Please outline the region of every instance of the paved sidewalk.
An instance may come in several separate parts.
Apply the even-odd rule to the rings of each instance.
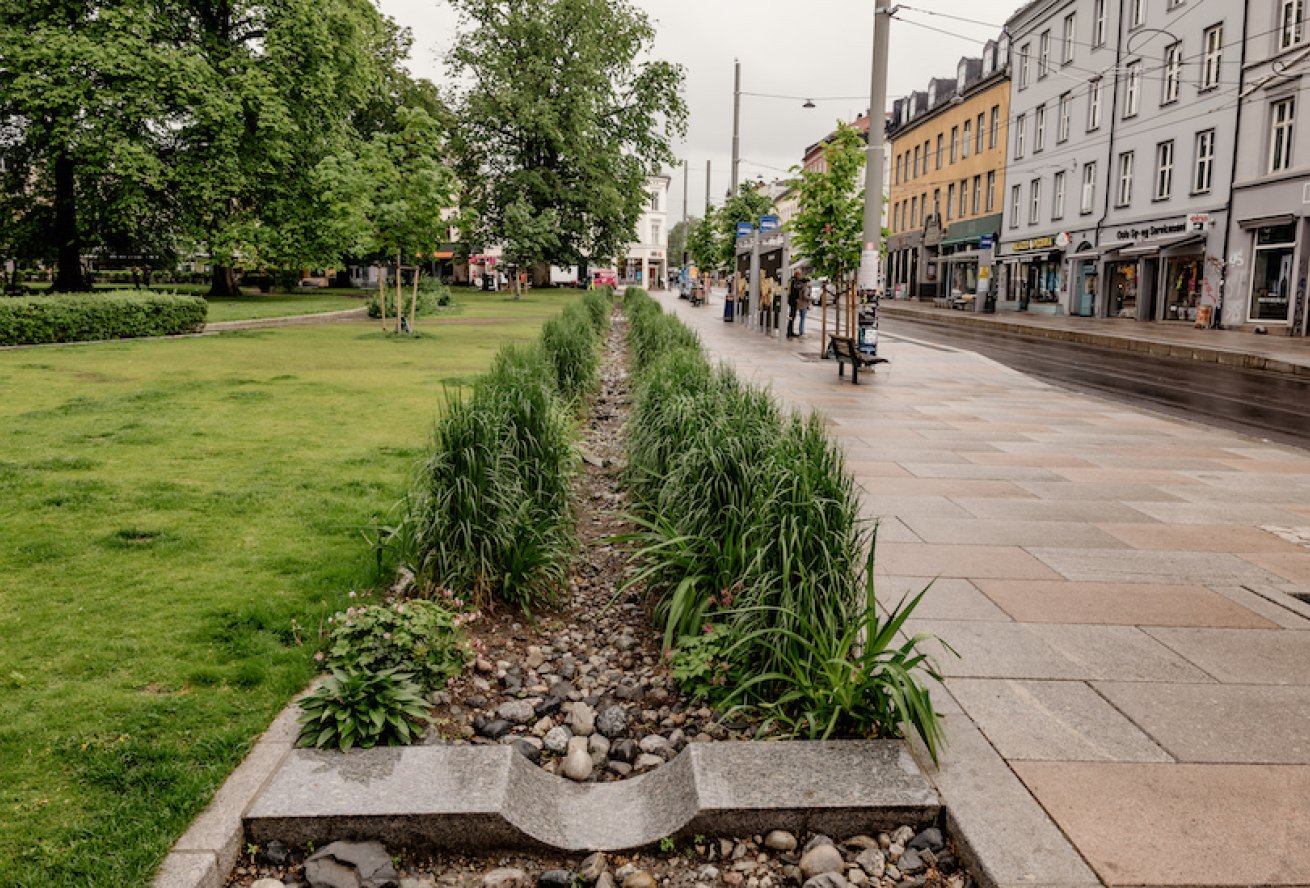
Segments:
[[[938,705],[946,712],[951,745],[936,780],[957,824],[997,884],[1219,885],[1310,885],[1310,607],[1292,596],[1310,596],[1310,548],[1293,541],[1298,530],[1310,541],[1310,454],[1046,385],[974,354],[887,336],[879,351],[891,360],[854,387],[817,358],[817,325],[801,349],[721,321],[721,304],[696,309],[668,294],[655,295],[697,330],[712,353],[793,405],[825,413],[865,494],[867,514],[881,518],[878,568],[884,601],[936,579],[911,628],[942,636],[960,655],[939,660],[950,678]]]
[[[1266,335],[1229,330],[1198,330],[1192,324],[1172,322],[1148,323],[1125,319],[1073,317],[1003,311],[987,314],[936,307],[929,303],[904,301],[884,301],[880,308],[884,319],[911,319],[1003,334],[1023,335],[1076,342],[1104,347],[1249,368],[1293,375],[1310,376],[1310,338]]]

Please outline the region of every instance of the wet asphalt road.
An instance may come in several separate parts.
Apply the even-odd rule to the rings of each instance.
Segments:
[[[1065,342],[1006,335],[898,318],[881,321],[881,336],[973,352],[1056,385],[1086,392],[1310,450],[1310,381],[1276,374],[1185,361]]]

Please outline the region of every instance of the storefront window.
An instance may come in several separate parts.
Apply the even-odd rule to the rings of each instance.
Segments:
[[[1168,259],[1166,277],[1165,320],[1195,321],[1203,289],[1203,256],[1188,256]]]
[[[1290,298],[1293,291],[1293,265],[1295,249],[1295,224],[1257,228],[1252,278],[1249,320],[1254,321],[1267,321],[1286,322],[1289,316]]]
[[[1109,311],[1109,317],[1136,317],[1138,286],[1137,264],[1133,262],[1114,262],[1107,264]]]

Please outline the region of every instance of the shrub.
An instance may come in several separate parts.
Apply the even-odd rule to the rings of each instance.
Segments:
[[[896,627],[884,638],[873,607],[873,535],[860,519],[858,495],[838,447],[828,436],[819,417],[784,415],[770,395],[740,382],[729,369],[711,370],[694,334],[641,291],[631,289],[624,295],[635,365],[633,413],[628,428],[626,481],[636,507],[636,568],[627,583],[644,583],[655,596],[655,615],[663,625],[665,648],[674,647],[673,668],[690,691],[715,703],[767,710],[774,719],[808,735],[895,733],[898,718],[914,725],[935,757],[941,730],[915,671],[937,678],[934,666],[916,652],[918,638],[888,657],[889,642],[919,598],[897,613]]]
[[[435,278],[425,277],[420,279],[416,310],[417,316],[428,316],[438,313],[440,308],[453,305],[453,298],[449,288]],[[385,288],[387,317],[393,320],[396,316],[396,294],[394,285]],[[381,304],[379,296],[376,292],[368,301],[368,317],[377,319],[381,317]],[[407,318],[411,305],[412,290],[405,287],[402,299],[402,307]]]
[[[169,293],[122,291],[116,292],[63,295],[43,295],[0,299],[0,345],[13,345],[173,335],[200,332],[205,326],[207,306],[203,299]]]
[[[457,612],[436,601],[414,600],[410,601],[352,607],[334,616],[326,644],[325,666],[331,670],[372,672],[394,670],[411,675],[418,684],[429,690],[444,686],[447,680],[461,672],[468,657],[461,627],[463,619]]]
[[[429,720],[428,707],[420,687],[411,676],[396,669],[388,669],[374,672],[337,669],[325,678],[321,687],[302,700],[298,746],[331,747],[348,750],[354,747],[369,748],[379,745],[405,745],[418,739]]]
[[[491,371],[476,383],[470,398],[453,403],[437,425],[431,454],[425,463],[410,501],[405,535],[413,540],[416,572],[428,582],[471,592],[475,597],[496,596],[526,610],[540,601],[553,599],[564,580],[574,537],[568,491],[577,462],[571,425],[554,387],[553,372],[540,347],[508,347],[501,350]]]
[[[561,397],[574,402],[596,387],[599,377],[600,358],[598,332],[592,313],[585,304],[573,303],[558,316],[546,322],[542,329],[542,346],[553,367],[555,382]]]

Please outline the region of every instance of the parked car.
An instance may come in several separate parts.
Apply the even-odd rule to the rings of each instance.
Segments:
[[[617,275],[615,271],[598,269],[592,271],[592,282],[597,286],[605,286],[603,285],[617,286]]]

